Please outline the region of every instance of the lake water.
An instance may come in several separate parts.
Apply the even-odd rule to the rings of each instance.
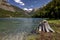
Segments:
[[[26,34],[31,32],[32,30],[37,28],[39,24],[39,22],[43,19],[39,18],[0,18],[0,40],[25,40],[24,37]]]

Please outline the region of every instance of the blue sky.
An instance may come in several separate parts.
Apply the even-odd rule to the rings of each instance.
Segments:
[[[52,0],[8,0],[9,3],[20,8],[24,10],[32,10],[33,8],[37,8],[42,6],[50,2]]]

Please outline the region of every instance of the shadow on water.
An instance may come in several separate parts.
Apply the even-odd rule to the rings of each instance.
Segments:
[[[0,18],[0,40],[25,40],[26,35],[30,33],[33,29],[34,28],[38,27],[39,23],[42,19],[38,18]]]

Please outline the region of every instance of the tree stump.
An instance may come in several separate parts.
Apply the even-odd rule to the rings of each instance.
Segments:
[[[38,31],[41,32],[41,31],[44,32],[56,32],[49,26],[51,25],[49,25],[47,20],[43,20],[42,23],[41,21],[38,27]]]
[[[47,21],[48,20],[44,20],[41,22],[40,23],[38,27],[38,30],[40,34],[41,37],[37,40],[51,40],[52,38],[52,33],[51,32],[55,33],[53,32],[55,32],[50,26]]]

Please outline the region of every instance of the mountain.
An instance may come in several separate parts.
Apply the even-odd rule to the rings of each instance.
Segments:
[[[28,12],[28,15],[33,16],[31,15],[35,14],[35,12],[40,8],[34,8],[32,11]]]
[[[36,11],[34,13],[32,16],[32,17],[43,18],[49,18],[60,19],[60,0],[53,0],[46,5],[40,8]]]
[[[15,8],[10,5],[6,0],[0,0],[0,8],[2,8],[2,9],[10,11],[15,12]]]
[[[3,16],[3,18],[8,17],[10,18],[11,17],[28,17],[26,12],[23,10],[19,8],[8,3],[7,0],[0,0],[0,15],[1,19]]]

